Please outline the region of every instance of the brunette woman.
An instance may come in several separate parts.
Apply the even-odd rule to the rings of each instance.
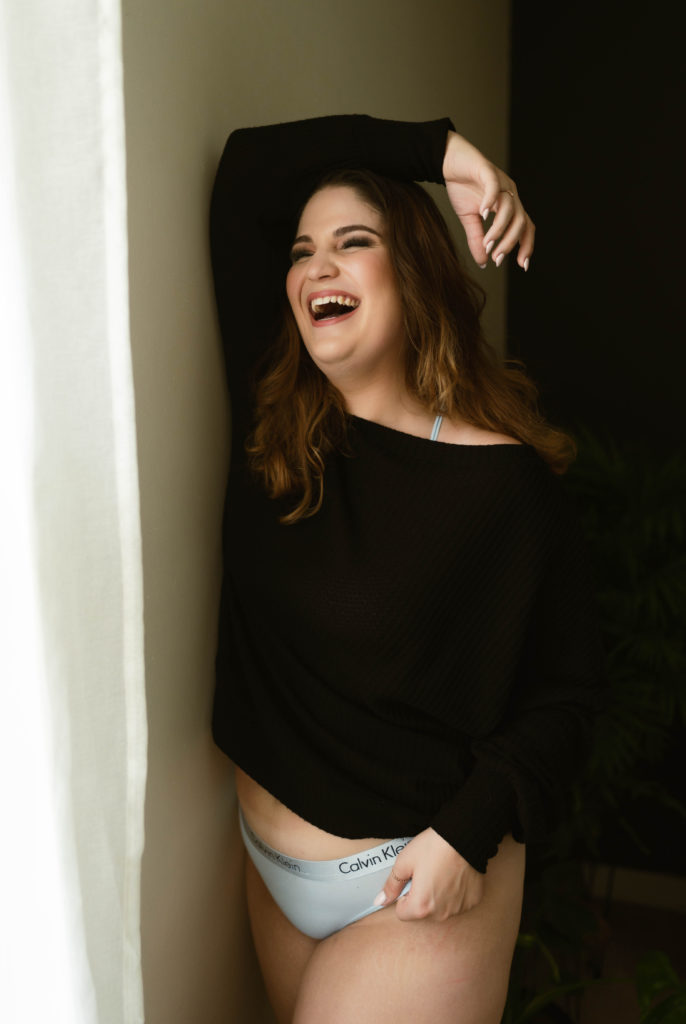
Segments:
[[[521,906],[525,844],[546,832],[585,746],[600,669],[583,545],[557,478],[571,457],[571,443],[538,415],[533,386],[520,369],[503,366],[484,342],[479,322],[483,293],[461,268],[444,221],[418,181],[444,182],[476,263],[501,262],[511,251],[526,271],[535,235],[512,181],[442,121],[410,124],[356,117],[337,117],[238,131],[230,137],[218,171],[212,203],[212,252],[233,411],[232,463],[225,515],[223,586],[214,721],[216,743],[234,760],[247,864],[248,901],[255,944],[270,997],[281,1024],[421,1024],[497,1024],[502,1012]]]

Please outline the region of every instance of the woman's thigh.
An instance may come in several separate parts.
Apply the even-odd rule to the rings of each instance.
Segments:
[[[499,1024],[506,996],[509,971],[520,920],[524,869],[524,847],[507,836],[496,855],[489,863],[482,902],[471,910],[439,924],[428,921],[399,921],[392,906],[347,927],[319,943],[308,955],[301,977],[293,1024],[398,1024],[405,1021],[422,1024]]]
[[[253,939],[267,993],[279,1024],[291,1024],[294,1008],[305,970],[310,959],[319,942],[299,931],[284,915],[271,896],[250,858],[246,856],[246,892]]]

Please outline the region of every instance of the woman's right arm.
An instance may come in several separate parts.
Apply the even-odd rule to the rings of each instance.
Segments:
[[[220,162],[213,190],[211,209],[211,251],[220,323],[231,366],[254,362],[272,338],[285,292],[288,257],[297,215],[320,178],[329,170],[364,167],[391,177],[442,182],[442,168],[450,122],[446,120],[414,124],[380,120],[360,115],[340,115],[290,123],[237,130],[230,135]]]
[[[234,407],[245,391],[244,378],[275,335],[284,298],[289,249],[295,228],[297,215],[320,178],[328,171],[349,168],[365,168],[386,176],[406,180],[446,182],[450,199],[465,228],[472,253],[479,264],[486,260],[482,214],[486,205],[497,213],[485,240],[509,226],[509,249],[521,240],[520,263],[533,247],[533,235],[527,239],[514,183],[455,131],[448,119],[419,123],[383,120],[361,115],[338,115],[289,123],[238,130],[230,135],[220,162],[213,190],[211,209],[211,251],[219,317],[234,395]],[[491,253],[493,259],[503,247],[504,237]],[[514,191],[512,199],[505,190]]]

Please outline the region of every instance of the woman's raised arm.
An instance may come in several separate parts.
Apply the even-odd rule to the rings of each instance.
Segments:
[[[523,211],[513,182],[453,129],[449,119],[417,123],[383,120],[361,115],[339,115],[302,121],[238,130],[230,135],[220,162],[213,191],[211,209],[211,248],[220,323],[229,359],[232,382],[235,374],[254,364],[274,336],[283,299],[289,249],[299,211],[323,174],[334,169],[364,168],[399,179],[442,183],[445,179],[450,199],[466,232],[472,254],[479,265],[487,261],[482,214],[486,207],[497,214],[486,234],[486,241],[500,239],[491,254],[495,258],[511,250],[520,241],[519,261],[523,266],[533,250],[533,226]]]

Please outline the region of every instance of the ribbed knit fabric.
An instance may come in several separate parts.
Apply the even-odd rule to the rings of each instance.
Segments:
[[[367,167],[390,176],[439,181],[448,121],[414,125],[355,117],[336,117],[236,132],[230,138],[217,174],[212,209],[213,265],[233,406],[233,461],[226,502],[223,583],[213,727],[216,743],[259,783],[303,818],[333,834],[356,839],[414,834],[430,825],[481,872],[507,831],[528,842],[544,834],[555,818],[564,788],[582,763],[598,689],[601,661],[583,544],[562,487],[534,451],[525,445],[460,446],[419,438],[355,417],[349,417],[349,451],[327,460],[323,508],[314,516],[287,527],[277,521],[293,503],[269,500],[246,470],[243,447],[250,420],[250,376],[254,363],[273,336],[297,211],[320,174],[334,167]]]

